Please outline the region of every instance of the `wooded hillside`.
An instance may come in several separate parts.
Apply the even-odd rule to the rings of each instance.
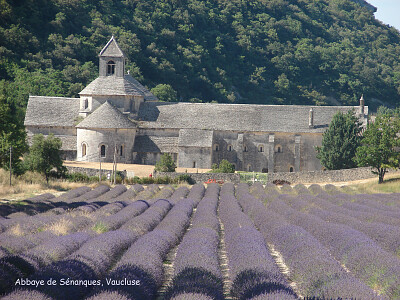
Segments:
[[[400,33],[394,28],[389,28],[374,18],[373,13],[360,5],[349,0],[213,0],[200,1],[196,0],[145,0],[103,1],[79,0],[0,0],[0,99],[16,105],[19,120],[23,120],[28,95],[74,96],[98,74],[98,53],[113,34],[128,58],[127,68],[139,81],[151,88],[161,83],[169,84],[176,90],[181,101],[212,101],[236,103],[291,104],[330,104],[328,97],[333,97],[345,105],[356,103],[363,92],[368,105],[379,105],[367,101],[374,97],[395,107],[400,99]]]

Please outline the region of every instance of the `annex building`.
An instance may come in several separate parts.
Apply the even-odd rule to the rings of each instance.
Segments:
[[[222,159],[226,159],[235,165],[236,170],[264,172],[289,172],[321,170],[321,165],[316,156],[315,146],[321,145],[322,134],[327,128],[334,114],[338,111],[346,112],[353,109],[365,126],[367,121],[368,109],[362,97],[359,106],[319,106],[183,103],[171,103],[161,102],[146,88],[125,71],[125,57],[113,36],[99,54],[99,77],[93,81],[79,93],[80,98],[72,98],[37,96],[29,96],[25,120],[25,124],[29,140],[35,134],[41,133],[45,135],[52,133],[63,141],[64,159],[94,162],[112,162],[115,156],[119,163],[155,164],[162,153],[169,153],[174,159],[179,167],[196,168],[211,168],[212,163],[219,163]]]

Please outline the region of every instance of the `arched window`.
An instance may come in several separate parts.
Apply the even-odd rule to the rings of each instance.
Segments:
[[[258,148],[258,152],[264,152],[264,148],[261,144]]]
[[[248,172],[251,172],[252,170],[251,165],[248,165]]]
[[[275,152],[280,153],[282,152],[282,146],[280,145],[276,145],[275,148]]]
[[[115,62],[111,60],[107,63],[107,75],[113,75],[115,72]]]
[[[289,172],[293,172],[294,170],[294,168],[292,167],[290,167]]]
[[[84,142],[82,145],[82,157],[87,155],[87,146]]]
[[[248,150],[247,146],[244,146],[244,150],[242,151],[247,152],[248,152]]]
[[[102,158],[106,157],[106,146],[105,145],[101,145],[100,150],[100,154]]]
[[[227,150],[229,152],[231,152],[233,148],[232,145],[228,145]]]
[[[196,162],[194,160],[193,164],[193,168],[196,168]]]
[[[84,109],[87,109],[88,107],[88,99],[84,99]]]
[[[219,151],[219,146],[220,145],[216,144],[214,146],[214,151],[217,152]]]
[[[124,156],[123,155],[124,146],[122,144],[120,147],[120,156]]]

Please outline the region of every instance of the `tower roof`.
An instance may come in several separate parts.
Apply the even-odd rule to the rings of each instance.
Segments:
[[[135,124],[131,121],[116,108],[107,101],[97,109],[76,126],[78,128],[87,128],[110,129],[119,129],[136,128]]]
[[[122,51],[119,47],[113,35],[111,38],[101,51],[100,50],[99,56],[112,57],[124,57],[124,53]]]

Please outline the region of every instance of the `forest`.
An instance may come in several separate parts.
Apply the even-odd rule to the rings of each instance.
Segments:
[[[98,76],[98,54],[113,34],[127,58],[126,70],[150,89],[160,84],[169,84],[176,92],[178,101],[234,103],[322,105],[356,105],[362,93],[370,107],[375,108],[382,104],[396,108],[400,95],[400,31],[376,20],[372,12],[351,0],[204,0],[162,0],[101,0],[0,0],[0,105],[7,105],[7,110],[12,112],[16,123],[22,124],[29,94],[74,97],[92,80]]]

